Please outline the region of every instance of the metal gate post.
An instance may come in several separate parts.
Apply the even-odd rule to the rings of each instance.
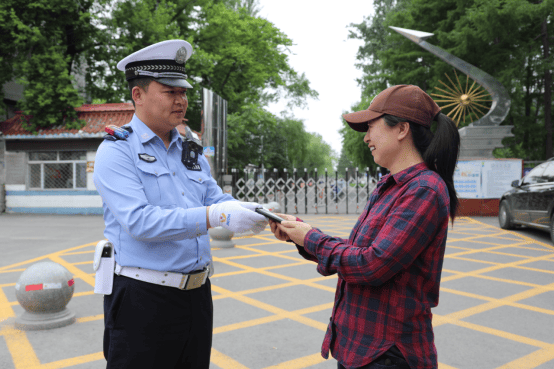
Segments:
[[[327,191],[328,183],[328,171],[326,167],[325,170],[325,184],[324,188],[325,204],[325,214],[328,214],[328,195]]]
[[[245,187],[244,194],[244,200],[242,201],[249,202],[247,190],[248,188],[247,184],[248,178],[248,171],[245,167],[244,172],[244,189]]]
[[[346,214],[348,214],[348,209],[349,195],[348,180],[348,176],[349,172],[348,168],[345,168],[345,194],[346,210]]]
[[[369,184],[369,167],[366,167],[366,184],[367,182],[366,186],[370,185]],[[370,196],[369,190],[369,187],[367,187],[367,195],[366,204],[369,200]]]
[[[339,210],[338,212],[338,169],[336,172],[335,180],[336,178],[335,185],[335,199],[336,213],[338,214]]]
[[[297,200],[297,172],[296,168],[293,168],[294,172],[293,170],[294,189],[294,200],[295,214],[298,214]]]
[[[303,177],[304,181],[304,186],[305,210],[305,214],[307,214],[307,201],[308,185],[308,181],[307,168],[304,168],[304,173]]]
[[[275,202],[279,203],[279,205],[280,205],[278,197],[278,190],[277,186],[278,174],[277,168],[274,168],[271,177],[273,180],[273,198]]]
[[[289,173],[287,172],[287,168],[283,168],[283,169],[285,172],[285,188],[283,189],[283,193],[285,196],[285,211],[283,211],[284,214],[288,214],[287,205],[288,189],[289,177]]]
[[[318,183],[319,181],[317,173],[317,168],[314,169],[315,173],[314,178],[315,176],[314,191],[314,201],[316,214],[318,214]]]
[[[358,171],[358,167],[355,168],[356,180],[356,213],[358,213],[359,209],[359,184]]]

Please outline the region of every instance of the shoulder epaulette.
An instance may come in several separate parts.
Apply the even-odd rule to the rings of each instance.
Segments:
[[[104,135],[103,139],[113,141],[122,140],[126,140],[129,136],[129,134],[133,132],[132,128],[129,126],[125,126],[119,127],[114,125],[110,125],[105,127],[106,135]]]

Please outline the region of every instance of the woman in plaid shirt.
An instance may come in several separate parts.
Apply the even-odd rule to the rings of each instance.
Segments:
[[[269,222],[277,239],[295,242],[302,257],[317,263],[317,271],[324,276],[338,273],[338,280],[331,320],[322,347],[322,356],[328,358],[329,350],[338,362],[338,368],[391,369],[425,369],[438,368],[431,309],[438,305],[439,289],[449,218],[454,220],[458,203],[453,178],[461,139],[453,121],[440,112],[438,105],[420,87],[409,85],[397,85],[382,91],[372,102],[367,110],[343,115],[350,127],[356,131],[367,132],[364,139],[377,164],[388,169],[390,173],[381,179],[351,233],[349,239],[332,237],[290,215],[282,215],[287,221],[281,223]],[[430,128],[433,121],[438,123],[434,134]]]

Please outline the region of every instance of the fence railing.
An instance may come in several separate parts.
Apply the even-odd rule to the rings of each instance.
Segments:
[[[377,180],[370,175],[369,171],[360,172],[356,168],[332,175],[315,171],[309,173],[305,170],[301,172],[294,169],[292,173],[285,170],[281,172],[276,171],[248,170],[231,169],[231,181],[226,183],[223,187],[226,192],[231,193],[236,198],[243,201],[253,201],[261,203],[278,202],[283,212],[291,214],[308,213],[330,214],[335,213],[361,213],[367,202],[371,193],[376,186]]]

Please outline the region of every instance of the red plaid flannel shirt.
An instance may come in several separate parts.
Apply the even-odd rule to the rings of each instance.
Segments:
[[[300,253],[307,259],[317,262],[317,271],[325,276],[337,273],[338,279],[333,312],[322,347],[322,356],[328,358],[330,349],[334,358],[347,368],[356,368],[370,363],[394,345],[398,347],[413,369],[424,369],[437,368],[437,357],[432,326],[432,308],[438,305],[440,279],[447,235],[450,205],[448,191],[444,182],[438,174],[428,169],[423,162],[394,175],[385,175],[378,184],[352,231],[348,240],[329,236],[314,228],[305,237],[304,248],[298,247]]]

